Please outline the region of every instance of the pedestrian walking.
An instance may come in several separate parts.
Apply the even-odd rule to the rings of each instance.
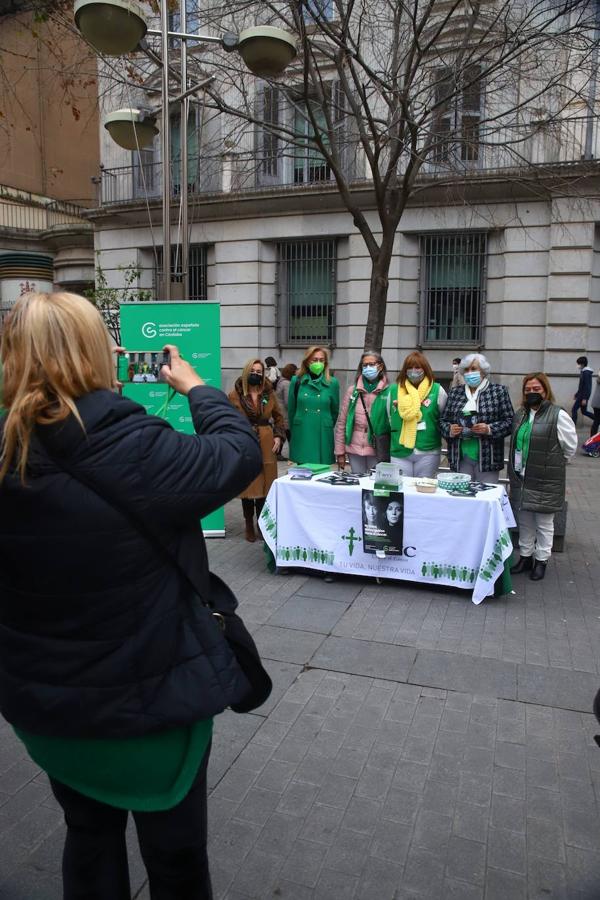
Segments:
[[[396,382],[381,392],[373,405],[372,422],[375,435],[391,434],[390,453],[391,461],[398,463],[404,476],[433,477],[439,468],[441,448],[440,418],[447,401],[446,391],[435,379],[430,363],[422,353],[415,351],[406,357]]]
[[[344,395],[335,430],[335,455],[340,468],[344,468],[347,454],[353,474],[366,475],[377,463],[370,414],[374,401],[388,385],[387,370],[382,356],[377,352],[365,351],[360,358],[354,384],[349,387]]]
[[[284,421],[286,437],[289,444],[291,434],[289,426],[288,410],[289,390],[292,377],[296,374],[298,367],[293,363],[288,363],[282,368],[280,377],[275,388],[275,392]],[[280,458],[284,458],[280,453]]]
[[[290,449],[290,459],[299,464],[305,463],[332,464],[334,460],[334,427],[339,413],[340,395],[339,383],[329,370],[329,356],[327,350],[319,346],[312,346],[305,352],[298,374],[292,378],[289,391],[288,406],[288,419],[291,432]]]
[[[503,385],[491,382],[489,376],[491,367],[485,356],[479,353],[471,353],[461,360],[460,369],[465,381],[465,386],[452,388],[441,421],[441,431],[447,441],[450,470],[470,474],[474,480],[489,483],[498,483],[499,473],[504,468],[504,440],[511,432],[514,411],[507,388]]]
[[[593,392],[591,396],[590,403],[593,409],[593,420],[590,432],[591,437],[597,434],[600,429],[600,369],[596,376]]]
[[[593,416],[588,409],[589,400],[592,392],[593,376],[593,370],[588,364],[588,360],[586,356],[579,356],[576,361],[579,371],[579,378],[578,387],[574,397],[574,402],[571,414],[574,423],[577,424],[577,414],[580,410],[584,416],[593,420]]]
[[[275,390],[281,374],[275,358],[269,355],[265,360],[265,376]]]
[[[455,357],[452,361],[452,370],[453,374],[452,379],[450,384],[450,388],[460,387],[465,384],[464,378],[460,370],[461,357]]]
[[[567,413],[556,404],[548,377],[543,373],[532,373],[523,378],[521,403],[514,416],[509,461],[510,494],[512,507],[518,522],[520,559],[511,569],[511,573],[518,574],[528,571],[532,580],[544,579],[547,562],[551,554],[554,531],[554,514],[563,508],[565,497],[566,463],[575,453],[577,448],[577,435],[574,423]]]
[[[130,890],[125,837],[128,812],[132,810],[152,898],[212,900],[207,854],[206,777],[214,715],[239,700],[249,686],[216,620],[190,587],[203,584],[208,597],[225,586],[210,574],[199,519],[234,497],[261,468],[260,452],[253,430],[218,390],[208,387],[170,345],[171,362],[162,370],[170,386],[187,398],[196,433],[186,436],[113,391],[116,378],[109,337],[98,311],[84,298],[68,293],[27,293],[18,300],[5,322],[1,348],[4,410],[0,464],[0,498],[5,526],[0,529],[2,600],[0,607],[0,709],[34,760],[46,773],[68,824],[63,859],[64,898],[130,900]],[[158,553],[147,532],[155,533],[166,554]],[[186,570],[186,584],[170,555]]]
[[[259,519],[265,499],[273,482],[277,477],[277,456],[285,439],[285,429],[284,420],[274,391],[266,375],[266,368],[260,359],[253,359],[247,363],[229,395],[229,400],[248,420],[259,440],[262,456],[262,470],[240,495],[245,523],[245,539],[249,542],[255,542],[254,516]]]

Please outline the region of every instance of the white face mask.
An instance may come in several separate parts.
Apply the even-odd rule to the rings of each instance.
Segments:
[[[455,363],[452,364],[452,369],[454,372],[458,371],[459,367],[459,365]]]

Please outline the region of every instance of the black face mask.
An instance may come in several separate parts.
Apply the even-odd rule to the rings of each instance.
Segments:
[[[254,373],[250,373],[248,376],[248,384],[253,386],[257,386],[262,384],[263,378],[262,374]]]
[[[543,397],[541,393],[537,392],[529,392],[525,394],[525,403],[528,407],[535,408],[540,406],[543,401]]]

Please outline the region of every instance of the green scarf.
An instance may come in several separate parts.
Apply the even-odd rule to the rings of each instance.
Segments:
[[[528,456],[533,422],[528,417],[519,428],[516,435],[515,446],[517,450],[521,452],[522,456],[522,463],[524,469]]]
[[[348,410],[345,429],[345,441],[346,445],[350,445],[354,429],[356,406],[359,399],[360,392],[356,386],[355,386],[349,402]],[[367,417],[368,437],[368,442],[372,444],[373,436],[370,424],[370,417]],[[372,387],[368,388],[369,393],[378,385],[379,379],[372,383]]]
[[[346,445],[350,445],[354,427],[356,406],[359,396],[358,388],[355,386],[349,402],[345,431],[345,441]]]

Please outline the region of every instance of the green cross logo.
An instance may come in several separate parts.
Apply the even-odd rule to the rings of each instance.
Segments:
[[[348,545],[349,555],[352,556],[355,544],[362,541],[362,538],[357,536],[354,527],[351,527],[349,530],[348,535],[341,535],[342,539],[348,541]]]

